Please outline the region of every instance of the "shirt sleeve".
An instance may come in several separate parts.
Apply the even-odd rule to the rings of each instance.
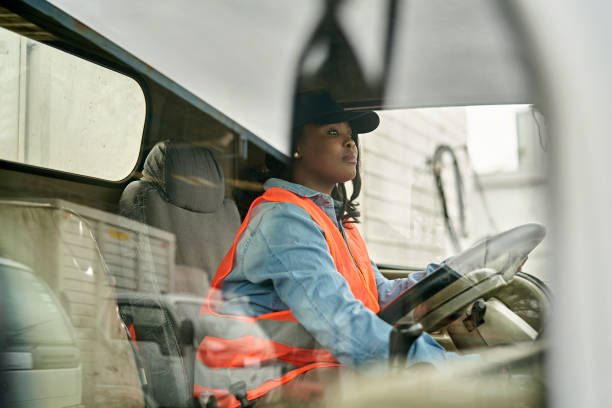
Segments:
[[[411,273],[408,277],[391,280],[384,277],[377,267],[375,263],[371,261],[375,276],[379,300],[379,305],[382,310],[385,306],[390,302],[407,289],[413,286],[435,270],[440,265],[434,264],[429,264],[425,270]]]
[[[297,319],[313,337],[337,359],[347,366],[356,367],[388,359],[389,338],[391,326],[379,318],[354,297],[346,281],[336,269],[322,230],[302,208],[290,203],[275,203],[271,209],[251,221],[257,223],[250,238],[244,255],[250,259],[249,263],[258,267],[246,268],[242,272],[250,282],[262,284],[271,282],[280,299],[287,305]]]

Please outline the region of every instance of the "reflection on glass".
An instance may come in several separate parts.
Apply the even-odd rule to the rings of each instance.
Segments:
[[[542,241],[545,235],[545,229],[540,224],[528,224],[511,229],[486,240],[447,260],[446,264],[456,272],[463,276],[467,276],[471,272],[484,268],[490,268],[505,279],[508,282],[518,270],[521,264],[527,259],[527,255]]]
[[[0,269],[0,280],[3,284],[6,295],[0,299],[1,310],[10,310],[14,312],[7,315],[4,320],[7,340],[9,344],[74,344],[74,334],[64,313],[60,312],[60,306],[51,296],[48,288],[28,270],[5,266]]]
[[[178,313],[181,315],[182,319],[195,319],[200,313],[201,308],[201,304],[193,302],[177,302],[176,304]]]
[[[7,399],[10,405],[28,404],[33,398],[56,407],[62,401],[66,406],[80,403],[82,399],[82,361],[73,327],[59,302],[49,289],[28,267],[5,258],[0,258],[0,322],[2,326],[0,359],[5,365],[3,375],[6,379],[8,390]],[[32,392],[32,387],[41,387],[39,391]],[[54,380],[61,376],[63,381]]]
[[[6,327],[0,334],[2,357],[8,356],[14,370],[8,372],[11,391],[10,401],[21,402],[35,398],[44,406],[114,406],[143,407],[143,393],[139,370],[127,333],[119,316],[111,279],[100,255],[99,248],[87,223],[68,210],[35,203],[3,201],[0,205],[0,223],[3,227],[0,242],[0,290],[1,294],[0,322]]]

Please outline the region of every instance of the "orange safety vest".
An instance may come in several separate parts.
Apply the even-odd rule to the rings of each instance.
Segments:
[[[347,282],[354,296],[375,313],[379,312],[378,296],[374,274],[364,242],[356,227],[350,223],[345,224],[346,242],[332,220],[311,200],[280,188],[270,188],[252,204],[236,236],[233,245],[223,260],[212,282],[210,291],[201,309],[201,326],[204,332],[199,335],[202,339],[197,351],[194,372],[194,393],[196,397],[205,392],[209,392],[216,396],[221,406],[235,407],[241,405],[228,391],[230,384],[245,380],[248,400],[260,397],[276,387],[285,384],[304,372],[320,367],[343,366],[316,341],[295,318],[291,310],[269,313],[254,317],[231,315],[222,315],[216,312],[214,306],[221,300],[220,291],[224,279],[232,270],[237,242],[250,220],[251,210],[262,202],[286,202],[295,204],[303,208],[322,229],[337,270]]]

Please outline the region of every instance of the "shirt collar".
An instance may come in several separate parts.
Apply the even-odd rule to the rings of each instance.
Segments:
[[[264,183],[264,187],[267,191],[267,189],[273,187],[285,189],[290,191],[298,195],[308,198],[313,198],[319,196],[329,199],[331,203],[333,199],[330,195],[322,193],[299,184],[293,183],[282,179],[274,178],[270,178]]]
[[[274,178],[269,178],[264,184],[264,188],[266,189],[274,187],[285,189],[303,197],[309,198],[316,204],[337,224],[336,213],[338,210],[342,208],[342,203],[333,199],[329,194],[322,193],[299,184],[293,183],[282,179]]]

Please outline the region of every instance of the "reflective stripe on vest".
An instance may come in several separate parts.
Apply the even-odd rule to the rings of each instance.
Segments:
[[[252,204],[236,236],[233,245],[223,260],[212,282],[209,294],[201,309],[200,321],[197,327],[205,332],[197,333],[198,338],[202,339],[197,351],[194,372],[194,396],[204,392],[212,392],[218,399],[221,406],[239,406],[238,401],[227,391],[230,385],[238,381],[246,381],[248,400],[260,397],[272,389],[286,383],[304,372],[319,367],[341,366],[331,354],[322,348],[288,310],[261,315],[256,317],[228,315],[222,315],[216,312],[216,306],[222,299],[220,291],[224,279],[231,272],[238,240],[248,225],[252,209],[262,202],[290,202],[303,208],[322,229],[333,260],[337,270],[347,282],[354,297],[375,313],[379,312],[378,297],[374,275],[365,244],[354,224],[345,224],[346,242],[332,220],[312,201],[284,189],[270,188]]]

